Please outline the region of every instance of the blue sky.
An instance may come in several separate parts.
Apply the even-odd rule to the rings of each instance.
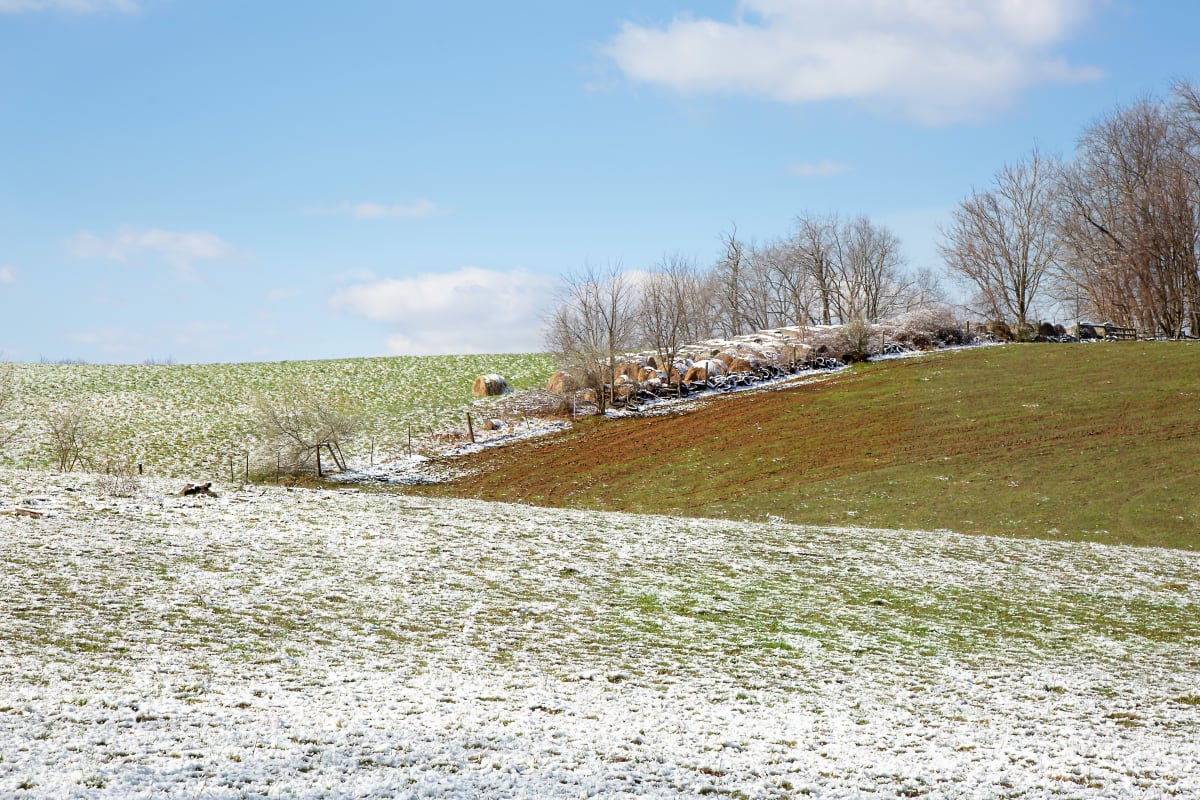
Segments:
[[[1200,80],[1200,3],[1108,0],[793,0],[600,2],[309,2],[305,0],[0,0],[0,357],[11,360],[244,361],[406,354],[540,350],[540,321],[559,275],[590,263],[640,269],[673,252],[711,264],[724,229],[758,242],[786,235],[795,216],[806,211],[870,216],[899,234],[910,266],[939,269],[936,233],[957,201],[1034,147],[1067,156],[1084,127],[1118,105],[1166,92],[1172,79]]]

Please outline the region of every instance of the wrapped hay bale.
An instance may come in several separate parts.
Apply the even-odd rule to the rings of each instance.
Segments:
[[[688,383],[703,382],[715,377],[720,377],[725,375],[727,371],[724,363],[715,359],[707,359],[701,361],[695,362],[687,371],[684,377],[684,382]]]
[[[571,374],[560,371],[552,374],[548,380],[547,385],[547,391],[552,393],[564,395],[573,393],[581,387],[579,383]]]
[[[490,374],[488,375],[482,375],[476,378],[472,387],[472,392],[473,396],[479,398],[491,396],[498,396],[508,393],[510,390],[505,379],[497,374]]]
[[[739,357],[731,360],[727,367],[730,374],[742,374],[755,372],[756,366],[744,358]]]
[[[661,372],[654,368],[647,367],[640,370],[637,376],[637,380],[644,383],[645,382],[660,381],[664,378]]]
[[[624,362],[617,365],[614,371],[617,376],[625,376],[636,379],[640,369],[642,368],[641,365],[635,362]]]

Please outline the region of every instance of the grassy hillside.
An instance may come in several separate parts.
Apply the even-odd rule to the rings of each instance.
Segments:
[[[439,492],[548,505],[760,520],[774,516],[791,522],[955,530],[961,532],[1196,548],[1200,539],[1200,346],[1184,343],[1113,343],[1092,345],[1027,345],[944,352],[916,359],[860,365],[832,380],[789,390],[723,398],[686,415],[613,421],[593,420],[551,440],[480,455],[475,475]]]
[[[373,437],[377,453],[401,449],[411,426],[418,434],[460,416],[471,401],[471,383],[478,374],[498,372],[516,388],[542,386],[553,368],[551,357],[542,354],[372,358],[275,363],[168,365],[5,364],[19,396],[17,415],[24,418],[27,436],[0,452],[0,466],[49,467],[54,462],[45,441],[46,410],[79,404],[91,430],[87,450],[91,457],[108,456],[142,463],[154,475],[226,476],[230,456],[240,464],[252,436],[252,404],[257,396],[271,397],[294,386],[337,401],[366,424],[354,450],[365,457]]]

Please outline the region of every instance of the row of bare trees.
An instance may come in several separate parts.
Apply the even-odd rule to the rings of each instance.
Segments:
[[[605,385],[611,385],[620,354],[636,349],[653,350],[661,368],[670,370],[683,346],[718,336],[726,338],[758,330],[860,321],[871,322],[931,304],[939,298],[936,282],[927,272],[913,276],[905,268],[897,235],[863,216],[843,221],[834,216],[806,214],[798,217],[788,235],[759,245],[741,239],[735,226],[720,236],[720,255],[711,267],[703,270],[692,260],[677,254],[666,255],[649,269],[628,272],[615,265],[603,269],[591,265],[565,276],[559,304],[548,320],[546,345],[583,384],[594,389],[603,411]]]
[[[940,297],[936,279],[928,272],[910,273],[906,268],[899,238],[889,229],[861,215],[844,221],[835,216],[806,213],[797,217],[789,234],[761,245],[748,244],[737,237],[736,227],[721,235],[722,253],[708,277],[715,301],[714,332],[729,337],[750,331],[792,326],[844,324],[856,319],[873,322],[927,305]]]
[[[1035,312],[1056,306],[1077,317],[1090,317],[1175,338],[1185,334],[1200,335],[1200,87],[1180,82],[1166,101],[1144,99],[1116,110],[1087,129],[1080,138],[1073,161],[1063,162],[1034,150],[1024,160],[999,170],[990,189],[974,192],[959,204],[943,233],[942,252],[947,266],[973,293],[974,308],[986,317],[1014,322],[1019,330],[1031,330]]]

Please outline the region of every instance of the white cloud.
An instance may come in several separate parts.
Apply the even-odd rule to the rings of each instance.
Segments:
[[[604,50],[629,78],[682,92],[748,94],[788,103],[852,100],[878,111],[896,113],[930,124],[972,118],[1007,105],[1025,88],[1046,83],[1069,83],[1097,79],[1098,69],[1073,66],[1051,51],[1091,15],[1096,0],[980,0],[968,4],[958,0],[742,0],[733,22],[679,16],[662,29],[627,23]]]
[[[790,164],[790,170],[794,175],[804,178],[815,178],[830,177],[846,173],[853,169],[849,165],[828,160],[824,160],[816,162],[801,162]]]
[[[159,256],[178,266],[188,265],[196,261],[220,260],[234,256],[236,252],[235,248],[214,234],[203,232],[191,232],[131,227],[121,227],[114,235],[107,237],[98,236],[90,231],[84,231],[67,239],[67,251],[76,258],[107,260],[126,264],[142,255]]]
[[[0,14],[13,14],[52,11],[80,14],[97,13],[112,11],[123,13],[135,13],[139,11],[139,4],[133,0],[0,0]]]
[[[397,204],[389,205],[371,202],[353,203],[343,203],[330,207],[312,209],[313,213],[333,214],[350,216],[356,219],[418,219],[444,216],[450,212],[430,200],[422,198],[407,204]]]
[[[16,282],[17,276],[17,272],[15,268],[10,266],[0,266],[0,284],[12,284]]]
[[[522,270],[504,272],[467,267],[453,272],[422,274],[414,277],[382,280],[349,286],[334,292],[329,301],[333,309],[392,325],[396,331],[386,339],[390,353],[418,355],[540,351],[543,347],[541,331],[543,315],[552,301],[557,282]]]

